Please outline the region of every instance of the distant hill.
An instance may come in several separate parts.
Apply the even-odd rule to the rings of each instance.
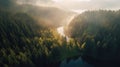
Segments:
[[[44,20],[48,22],[48,24],[58,27],[59,26],[64,25],[68,22],[65,22],[66,18],[67,18],[73,14],[75,13],[71,12],[65,11],[56,7],[46,7],[40,6],[26,5],[22,5],[21,7],[20,5],[20,10],[21,8],[24,12],[28,13],[33,16],[37,18],[38,19],[42,18],[42,20]]]
[[[66,19],[67,18],[73,14],[74,14],[74,12],[66,11],[56,7],[53,7],[49,6],[51,7],[42,6],[38,6],[30,4],[23,4],[21,5],[17,4],[15,0],[0,0],[0,8],[5,9],[6,10],[7,8],[10,12],[10,9],[12,13],[13,9],[15,13],[15,11],[18,12],[23,12],[28,14],[32,16],[38,20],[38,21],[41,20],[42,20],[48,23],[44,23],[54,27],[58,27],[62,25],[64,25],[68,22],[65,21]]]

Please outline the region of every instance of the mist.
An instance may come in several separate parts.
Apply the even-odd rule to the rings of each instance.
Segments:
[[[0,66],[3,67],[120,67],[120,13],[120,7],[119,0],[0,0]]]
[[[8,8],[12,11],[13,10],[17,12],[19,11],[20,12],[24,12],[32,16],[37,19],[37,21],[41,22],[41,20],[45,22],[44,24],[48,24],[49,26],[58,27],[64,25],[68,24],[67,23],[67,20],[66,19],[73,15],[74,13],[75,15],[75,12],[67,10],[65,10],[61,8],[54,4],[55,3],[51,0],[34,0],[36,1],[30,0],[8,0],[4,1],[6,0],[1,0],[1,7],[5,8],[4,7]]]

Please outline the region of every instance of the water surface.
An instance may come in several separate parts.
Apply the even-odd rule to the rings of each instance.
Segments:
[[[79,58],[75,60],[71,59],[71,60],[67,62],[67,60],[62,61],[60,65],[60,67],[93,67],[93,66],[84,61],[80,56]]]

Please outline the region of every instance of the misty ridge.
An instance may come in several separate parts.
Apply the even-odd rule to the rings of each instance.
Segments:
[[[35,0],[37,1],[31,0],[0,0],[0,67],[120,67],[120,63],[119,65],[120,59],[120,34],[120,10],[101,9],[99,10],[87,10],[81,13],[77,13],[71,10],[58,7],[55,3],[62,3],[65,1],[53,0]],[[93,0],[91,0],[86,0],[86,2],[89,2]],[[74,0],[70,0],[71,2]]]
[[[40,6],[35,4],[34,5],[35,1],[30,0],[32,1],[27,1],[21,0],[19,5],[19,1],[14,0],[10,0],[6,1],[1,0],[1,2],[0,2],[2,6],[6,9],[10,9],[12,12],[14,10],[16,12],[23,12],[29,14],[34,17],[39,21],[40,20],[44,20],[42,21],[48,22],[46,24],[56,27],[67,24],[65,22],[65,18],[74,15],[72,14],[76,14],[74,12],[70,12],[60,9],[56,7],[42,6]]]

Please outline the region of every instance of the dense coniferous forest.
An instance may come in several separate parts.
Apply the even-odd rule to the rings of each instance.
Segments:
[[[94,60],[93,62],[96,62],[96,60],[100,61],[102,63],[103,60],[103,64],[105,62],[113,64],[115,63],[116,64],[118,63],[119,65],[120,57],[120,40],[119,42],[120,38],[120,11],[118,10],[119,11],[104,10],[100,10],[98,11],[87,11],[77,16],[68,26],[68,27],[64,28],[66,29],[66,35],[68,35],[68,36],[73,38],[78,41],[81,46],[82,56],[86,58],[86,59],[90,59],[91,61]]]
[[[60,67],[60,65],[62,61],[67,59],[67,62],[72,59],[81,58],[88,62],[89,64],[93,64],[93,66],[98,67],[118,67],[120,66],[119,61],[120,63],[120,40],[120,35],[119,37],[120,31],[120,10],[116,11],[108,10],[86,11],[82,13],[77,16],[65,27],[64,28],[66,37],[60,35],[57,30],[56,27],[63,25],[61,24],[65,25],[68,23],[61,22],[65,17],[70,16],[74,14],[74,12],[68,12],[68,13],[64,11],[54,7],[45,7],[37,6],[29,4],[18,5],[15,0],[0,0],[0,67]]]
[[[47,25],[41,23],[44,23],[44,21],[39,21],[35,20],[32,16],[25,13],[19,12],[14,12],[16,13],[6,10],[5,10],[1,8],[0,13],[0,63],[1,67],[27,67],[25,66],[32,67],[50,67],[48,66],[54,67],[58,67],[58,66],[63,59],[69,58],[77,55],[79,53],[77,53],[79,49],[79,44],[77,45],[76,46],[74,40],[72,40],[69,42],[67,42],[65,37],[62,37],[58,34],[56,29]]]
[[[79,45],[75,45],[75,41],[73,40],[67,42],[65,37],[60,36],[57,31],[56,26],[49,24],[49,21],[47,21],[41,17],[37,18],[39,16],[34,15],[28,11],[34,10],[30,7],[34,7],[35,8],[33,9],[42,8],[30,5],[26,5],[26,8],[22,6],[15,4],[14,5],[14,0],[9,0],[5,1],[1,0],[0,3],[0,66],[3,67],[57,67],[59,66],[61,61],[67,58],[69,58],[77,55],[78,53],[79,47],[78,49]],[[38,12],[42,10],[38,10]],[[35,12],[33,11],[33,13],[37,13]],[[26,11],[23,10],[27,9],[26,10]]]

